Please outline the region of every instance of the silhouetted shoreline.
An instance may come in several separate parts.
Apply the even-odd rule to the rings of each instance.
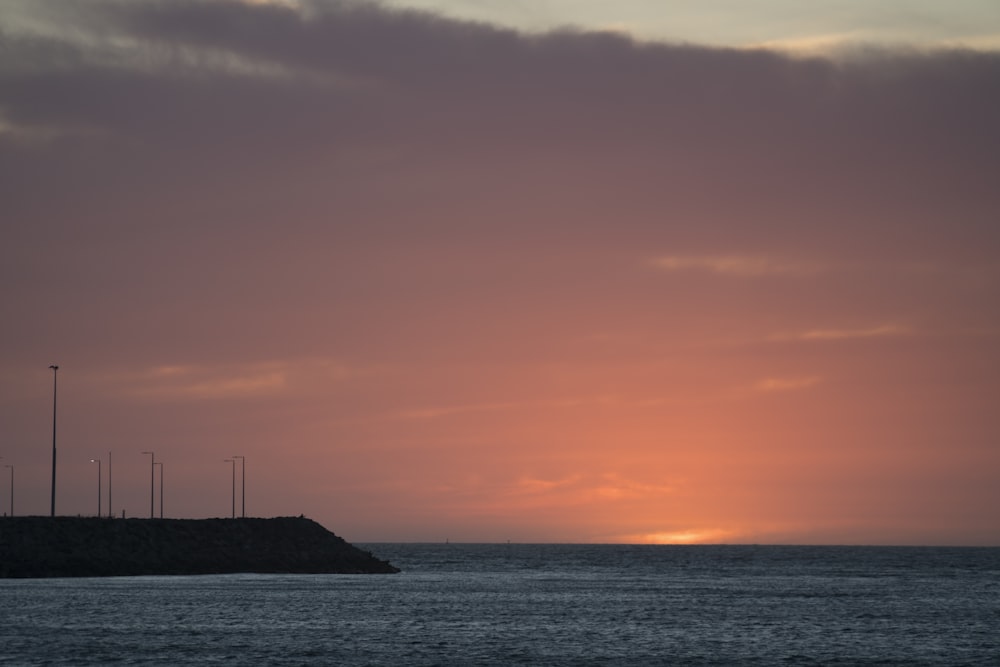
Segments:
[[[246,573],[332,574],[386,574],[398,572],[398,568],[348,543],[314,521],[301,517],[214,519],[114,519],[90,517],[34,517],[0,517],[0,578],[80,577]]]

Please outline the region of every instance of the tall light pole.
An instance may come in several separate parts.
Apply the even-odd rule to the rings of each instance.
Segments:
[[[111,474],[112,470],[111,465],[112,460],[111,451],[109,451],[109,455],[108,488],[108,504],[109,512],[108,517],[109,519],[113,517],[112,504],[112,490],[111,486],[112,478]]]
[[[101,459],[91,459],[90,462],[98,464],[98,508],[97,515],[99,519],[102,515],[101,506],[102,493],[101,472]]]
[[[241,514],[242,518],[246,518],[245,509],[245,456],[233,456],[233,459],[240,459],[241,465]]]
[[[158,461],[154,464],[160,467],[160,518],[163,519],[163,488],[164,490],[163,481],[163,461]]]
[[[51,364],[49,368],[53,370],[53,417],[52,440],[52,470],[51,493],[51,505],[50,516],[55,517],[56,479],[56,422],[57,390],[57,373],[60,366]]]
[[[4,467],[10,469],[10,516],[13,517],[14,515],[14,465],[5,465]]]
[[[150,507],[150,518],[154,519],[154,498],[155,480],[154,476],[155,468],[155,455],[153,451],[145,451],[141,453],[151,455],[151,484]]]
[[[232,466],[232,518],[235,519],[235,480],[236,476],[235,472],[236,468],[236,462],[235,457],[231,459],[225,459],[224,462],[231,462]]]

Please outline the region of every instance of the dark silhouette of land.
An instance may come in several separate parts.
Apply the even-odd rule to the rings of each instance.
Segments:
[[[367,552],[353,546],[312,520],[300,517],[189,520],[181,519],[121,519],[35,516],[0,518],[0,578],[221,574],[225,573],[364,574],[396,573],[399,569]]]

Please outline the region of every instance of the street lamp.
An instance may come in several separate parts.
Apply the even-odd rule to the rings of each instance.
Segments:
[[[245,509],[245,456],[233,456],[233,459],[240,459],[241,465],[241,512],[242,518],[246,518]]]
[[[98,510],[97,515],[99,519],[102,515],[101,508],[102,489],[101,478],[101,459],[91,459],[90,462],[98,464]]]
[[[235,457],[231,459],[225,459],[224,462],[232,462],[232,518],[235,519],[235,480],[236,476],[235,472],[236,468],[236,462]]]
[[[155,467],[155,455],[153,451],[145,451],[141,454],[149,454],[151,457],[151,484],[150,507],[150,518],[154,519],[154,493],[155,481],[154,477]]]
[[[112,504],[112,492],[111,483],[112,479],[111,474],[112,470],[111,465],[112,462],[111,451],[109,451],[108,479],[108,504],[109,512],[108,517],[109,519],[113,517]]]
[[[154,464],[160,467],[160,518],[163,519],[163,488],[164,490],[163,481],[163,461],[158,461]]]
[[[49,368],[53,370],[53,418],[52,441],[52,470],[51,493],[51,505],[50,516],[55,517],[56,479],[56,428],[57,384],[57,373],[60,366],[51,364]]]
[[[14,465],[5,465],[4,467],[10,469],[10,516],[13,517],[14,515]]]

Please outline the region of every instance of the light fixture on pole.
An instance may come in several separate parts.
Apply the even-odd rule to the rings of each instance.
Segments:
[[[154,497],[155,481],[154,477],[155,467],[155,455],[153,451],[145,451],[141,454],[149,454],[151,457],[151,484],[150,507],[150,518],[154,519]]]
[[[235,519],[235,481],[236,475],[235,471],[236,467],[236,461],[234,457],[230,459],[225,459],[224,462],[230,462],[232,465],[232,518]]]
[[[246,518],[245,509],[245,460],[245,456],[239,455],[241,456],[233,456],[233,459],[240,459],[241,465],[241,517]]]
[[[102,514],[101,507],[102,493],[101,459],[91,459],[90,462],[98,464],[98,506],[97,515],[99,519]]]
[[[52,440],[52,457],[51,490],[51,503],[50,516],[55,517],[56,479],[56,422],[57,390],[57,373],[60,366],[51,364],[49,368],[53,370],[53,417]]]

